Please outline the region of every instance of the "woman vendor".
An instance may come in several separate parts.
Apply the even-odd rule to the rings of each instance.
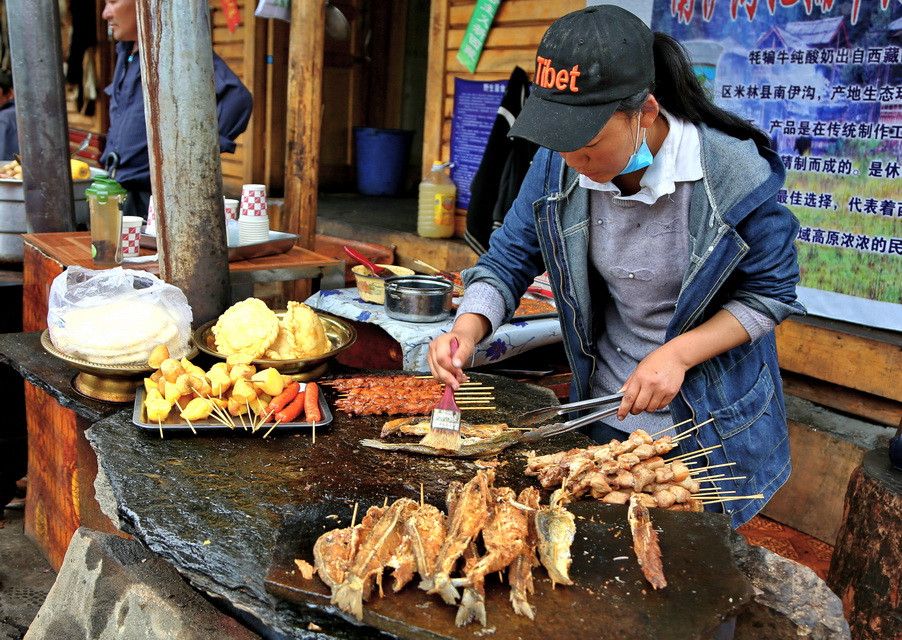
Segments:
[[[437,378],[456,387],[463,376],[461,368],[478,344],[512,316],[520,298],[536,275],[547,269],[556,300],[573,378],[572,400],[624,392],[616,421],[591,426],[588,434],[601,443],[641,427],[653,434],[685,421],[679,431],[707,422],[680,445],[685,452],[722,444],[707,454],[710,463],[734,462],[730,475],[745,478],[723,483],[740,495],[762,494],[764,498],[732,501],[724,507],[737,527],[756,514],[790,474],[789,444],[773,328],[791,314],[805,313],[794,292],[800,276],[794,242],[799,225],[792,213],[776,201],[784,180],[784,168],[763,132],[712,103],[702,88],[682,47],[668,35],[654,32],[630,12],[608,4],[573,12],[552,23],[538,47],[533,91],[510,133],[541,145],[512,208],[491,238],[489,251],[464,276],[467,292],[452,330],[431,343],[428,362]],[[460,346],[452,358],[450,344],[454,337]]]

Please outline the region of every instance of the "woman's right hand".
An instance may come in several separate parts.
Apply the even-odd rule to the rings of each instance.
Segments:
[[[455,391],[466,378],[463,372],[463,365],[473,354],[476,344],[486,333],[490,327],[490,323],[484,316],[477,314],[464,314],[457,318],[451,331],[435,338],[430,344],[427,359],[433,375],[438,381],[450,385]],[[451,351],[451,344],[453,339],[457,339],[457,348],[452,358]]]

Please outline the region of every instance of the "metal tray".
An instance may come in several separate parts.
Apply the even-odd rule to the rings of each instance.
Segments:
[[[294,245],[299,235],[269,230],[269,241],[239,245],[228,245],[228,261],[237,261],[284,253],[290,250]],[[157,246],[156,236],[142,233],[139,241],[140,247],[156,250]]]
[[[173,411],[161,425],[146,420],[143,404],[146,389],[142,386],[138,388],[134,403],[133,417],[132,421],[136,426],[157,432],[162,431],[186,432],[191,433],[191,428],[186,421]],[[239,420],[236,427],[232,429],[216,421],[191,423],[196,431],[232,431],[245,432]],[[317,428],[323,427],[333,422],[333,415],[321,388],[317,385],[319,396],[319,404],[323,419],[316,424]],[[280,424],[273,429],[274,432],[281,431],[303,429],[312,429],[312,422],[290,422]],[[262,433],[260,429],[256,432],[262,435],[269,430],[273,424],[269,423],[262,426]]]

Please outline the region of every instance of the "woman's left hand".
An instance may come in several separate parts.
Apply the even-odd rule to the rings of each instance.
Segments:
[[[676,353],[666,344],[653,351],[637,365],[624,384],[621,390],[624,395],[617,414],[618,419],[622,420],[630,413],[636,415],[646,411],[650,412],[666,407],[680,390],[688,367],[681,363]]]

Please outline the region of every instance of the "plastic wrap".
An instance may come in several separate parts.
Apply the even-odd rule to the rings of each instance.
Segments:
[[[94,270],[72,266],[54,279],[50,290],[47,322],[52,344],[63,353],[95,364],[124,365],[145,364],[153,348],[160,344],[166,344],[172,358],[181,358],[190,352],[192,311],[183,292],[148,272],[118,268]]]

